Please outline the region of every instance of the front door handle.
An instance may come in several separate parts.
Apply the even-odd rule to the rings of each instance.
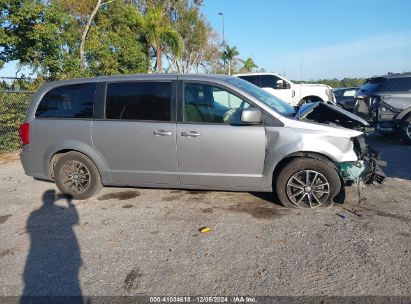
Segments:
[[[196,131],[189,131],[187,132],[183,132],[182,131],[181,136],[188,137],[197,137],[201,135],[201,134]]]
[[[158,136],[171,136],[172,134],[172,132],[171,131],[159,130],[155,130],[154,132],[153,130],[153,135]]]

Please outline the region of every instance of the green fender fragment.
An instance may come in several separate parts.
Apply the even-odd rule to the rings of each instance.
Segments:
[[[345,182],[350,181],[355,182],[359,181],[363,172],[365,171],[366,167],[364,161],[358,161],[356,162],[343,162],[339,164],[339,170],[341,175]]]

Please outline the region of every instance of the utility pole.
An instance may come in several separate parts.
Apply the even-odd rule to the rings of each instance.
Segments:
[[[223,49],[223,53],[224,53],[226,49],[225,36],[225,30],[224,26],[225,28],[224,21],[224,13],[222,12],[217,13],[221,16],[222,16],[222,29],[223,39],[222,43]],[[224,71],[226,68],[226,61],[224,57]]]

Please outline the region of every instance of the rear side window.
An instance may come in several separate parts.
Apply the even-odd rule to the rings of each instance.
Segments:
[[[96,83],[84,83],[82,84],[76,84],[57,87],[46,93],[40,102],[36,112],[36,117],[47,118],[93,118],[93,110],[94,98],[96,87]]]
[[[381,91],[394,92],[407,92],[411,91],[411,77],[406,77],[404,78],[392,78],[387,80],[381,88]]]
[[[120,82],[118,83],[109,83],[107,87],[106,106],[106,118],[111,119],[159,121],[170,121],[171,119],[170,111],[171,107],[171,83],[163,82]]]

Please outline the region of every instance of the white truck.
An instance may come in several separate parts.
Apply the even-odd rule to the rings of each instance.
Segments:
[[[233,75],[250,82],[264,89],[273,95],[294,106],[301,105],[305,103],[321,101],[319,102],[330,102],[335,104],[335,96],[333,95],[332,88],[323,84],[296,84],[285,78],[275,73],[250,73],[246,74],[241,74]]]

